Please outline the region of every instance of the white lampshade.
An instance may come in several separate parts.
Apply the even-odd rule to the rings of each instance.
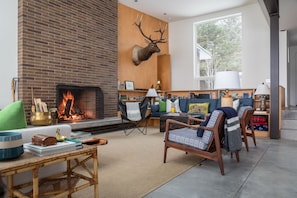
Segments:
[[[261,83],[260,86],[259,84],[256,90],[255,95],[270,95],[270,91],[268,87],[265,83]]]
[[[221,72],[216,72],[215,76],[214,89],[239,89],[241,88],[240,84],[240,80],[238,71],[219,71]]]
[[[151,89],[148,89],[146,96],[147,97],[157,97],[158,95],[156,91],[157,90],[153,88],[149,88]]]

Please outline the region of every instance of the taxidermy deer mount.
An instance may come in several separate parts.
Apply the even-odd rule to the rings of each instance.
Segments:
[[[142,15],[139,20],[139,22],[136,22],[134,23],[138,28],[140,32],[145,39],[148,43],[149,44],[145,47],[143,47],[136,45],[134,47],[132,53],[132,60],[136,67],[137,66],[141,63],[141,62],[149,59],[153,53],[158,52],[160,52],[160,50],[157,45],[159,43],[166,43],[165,38],[164,40],[163,35],[166,29],[166,25],[162,30],[161,26],[160,29],[155,31],[160,33],[160,39],[156,40],[154,40],[151,38],[151,34],[150,36],[146,36],[143,31],[141,25],[142,19]]]

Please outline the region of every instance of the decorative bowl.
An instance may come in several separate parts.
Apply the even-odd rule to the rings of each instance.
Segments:
[[[32,125],[37,126],[46,126],[51,124],[52,122],[51,114],[48,112],[33,112],[32,111],[30,120]]]

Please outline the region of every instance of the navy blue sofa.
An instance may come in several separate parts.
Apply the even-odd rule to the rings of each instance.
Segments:
[[[179,107],[182,113],[188,113],[189,109],[189,104],[192,103],[209,103],[208,113],[210,113],[214,111],[216,109],[220,107],[221,107],[221,101],[220,99],[216,99],[196,98],[179,98]],[[254,102],[253,98],[240,98],[239,100],[239,104],[237,108],[238,111],[241,106],[249,106],[253,107],[253,102]],[[159,105],[154,104],[156,105],[151,105],[151,117],[160,117],[160,115],[168,113],[166,111],[160,112],[159,109],[160,111]],[[200,114],[200,116],[196,113],[195,112],[195,117],[197,117],[204,118],[204,114]],[[170,99],[171,101],[175,101],[177,99]],[[166,101],[166,99],[162,100],[165,101]]]

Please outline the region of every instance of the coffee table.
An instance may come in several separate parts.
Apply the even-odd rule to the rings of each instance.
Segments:
[[[53,197],[51,196],[60,197],[71,196],[72,193],[81,190],[90,186],[94,186],[94,197],[99,197],[98,184],[98,163],[97,146],[84,146],[82,149],[41,157],[34,155],[28,152],[24,152],[24,154],[18,158],[13,160],[5,161],[0,162],[0,175],[3,177],[8,177],[8,183],[7,188],[9,197],[30,197],[37,198],[42,196]],[[44,178],[38,178],[39,168],[60,162],[67,162],[67,170],[61,170],[61,174],[56,174],[52,176]],[[33,177],[31,182],[19,185],[14,185],[13,176],[19,173],[27,171],[32,171]],[[21,189],[32,185],[32,192],[29,194],[24,194]],[[92,159],[93,169],[89,169],[86,162]],[[81,167],[85,170],[86,175],[81,172],[78,172],[74,169]],[[51,185],[53,189],[42,191],[43,185],[48,189]]]

